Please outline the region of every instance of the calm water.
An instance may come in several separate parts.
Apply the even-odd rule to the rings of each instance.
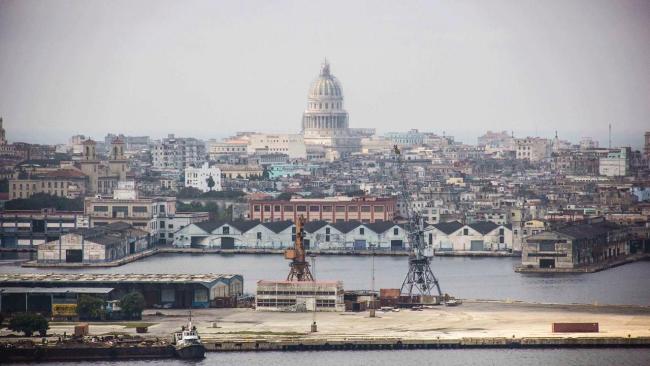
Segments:
[[[312,366],[337,365],[342,366],[388,366],[433,365],[452,366],[485,365],[514,366],[587,365],[591,366],[610,365],[650,365],[650,351],[641,349],[593,349],[581,350],[553,349],[551,350],[420,350],[398,351],[343,351],[297,352],[238,353],[208,353],[207,358],[200,362],[173,360],[143,361],[129,361],[128,364],[133,366],[156,365],[198,365],[255,366],[293,365],[305,364]],[[124,365],[124,362],[92,362],[96,366],[113,365]],[[83,363],[57,363],[57,365],[79,365]]]
[[[433,270],[440,282],[443,291],[464,298],[493,299],[508,299],[541,302],[577,303],[625,304],[650,305],[650,288],[647,281],[650,276],[650,261],[634,263],[590,274],[545,275],[517,274],[512,269],[519,262],[519,258],[470,258],[436,257],[432,263]],[[255,289],[255,282],[260,279],[283,279],[288,271],[288,262],[278,255],[228,255],[206,254],[202,255],[176,254],[161,254],[119,267],[85,270],[89,272],[128,273],[238,273],[244,276],[246,292],[253,293]],[[346,289],[371,289],[371,257],[320,256],[316,260],[315,276],[319,279],[338,279],[343,281]],[[407,257],[375,257],[375,288],[400,288],[407,269]],[[7,263],[0,266],[0,272],[64,272],[73,270],[33,269],[20,267],[14,264]]]

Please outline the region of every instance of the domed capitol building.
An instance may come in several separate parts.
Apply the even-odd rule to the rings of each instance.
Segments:
[[[316,154],[320,151],[331,159],[339,158],[361,150],[361,139],[364,135],[375,134],[373,129],[350,129],[348,113],[344,108],[344,101],[342,89],[338,80],[331,73],[329,64],[326,59],[321,66],[320,75],[312,84],[309,90],[308,104],[302,118],[302,132],[308,153]]]

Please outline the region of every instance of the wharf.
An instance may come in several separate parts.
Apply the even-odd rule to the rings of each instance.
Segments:
[[[538,268],[519,266],[515,268],[515,272],[522,273],[542,273],[546,274],[565,273],[592,273],[634,262],[646,260],[650,260],[650,253],[640,253],[627,256],[624,258],[611,260],[611,261],[602,262],[586,266],[582,266],[574,268]]]
[[[402,310],[398,312],[377,311],[376,318],[370,318],[367,312],[320,312],[315,314],[311,312],[264,312],[251,309],[192,309],[192,319],[207,350],[215,352],[236,351],[350,350],[393,349],[502,348],[586,348],[625,347],[650,348],[650,307],[625,305],[547,304],[485,300],[464,300],[462,305],[455,307],[438,306],[420,311]],[[91,335],[122,334],[137,336],[135,327],[147,323],[149,333],[141,335],[152,341],[165,339],[187,321],[187,309],[151,309],[144,312],[141,323],[123,322],[91,322],[89,328]],[[553,322],[595,322],[599,323],[599,333],[552,333]],[[74,323],[50,322],[49,339],[73,332]],[[0,334],[3,343],[17,344],[24,341],[23,337],[9,337],[10,331],[3,329]],[[310,333],[310,327],[315,318],[319,332]]]
[[[22,267],[31,268],[68,268],[72,269],[93,268],[103,268],[116,267],[155,255],[160,252],[157,248],[153,248],[113,261],[88,263],[69,263],[65,262],[61,263],[52,262],[46,263],[40,263],[34,260],[20,263]]]

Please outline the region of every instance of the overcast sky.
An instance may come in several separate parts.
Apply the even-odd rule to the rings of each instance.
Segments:
[[[644,130],[650,130],[650,0],[442,1],[164,1],[0,1],[0,111],[10,141],[61,143],[78,132],[100,139],[107,133],[146,134],[156,138],[169,134],[217,139],[242,130],[298,133],[310,83],[316,77],[324,56],[330,61],[332,72],[342,84],[351,127],[375,127],[380,132],[413,129],[451,134],[466,143],[476,143],[476,137],[488,129],[513,131],[516,136],[536,135],[552,137],[557,129],[560,137],[576,141],[583,136],[593,136],[606,146],[608,123],[613,127],[613,144],[640,147]]]

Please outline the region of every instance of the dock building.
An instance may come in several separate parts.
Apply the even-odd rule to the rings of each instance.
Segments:
[[[273,311],[302,312],[309,311],[328,312],[345,311],[343,283],[340,281],[269,281],[261,280],[257,282],[256,310],[261,311]]]
[[[38,263],[91,263],[112,262],[141,252],[151,247],[151,238],[148,232],[136,228],[126,222],[116,222],[108,225],[91,228],[81,228],[62,235],[58,239],[39,245],[37,251]]]
[[[64,289],[88,288],[85,293],[96,291],[107,293],[107,300],[118,300],[127,293],[135,291],[141,293],[145,299],[145,306],[149,308],[156,307],[186,308],[232,307],[236,306],[236,299],[243,294],[243,276],[235,274],[128,274],[70,273],[5,274],[0,273],[0,313],[7,309],[40,309],[45,312],[51,311],[53,302]],[[71,293],[81,293],[74,289]]]

